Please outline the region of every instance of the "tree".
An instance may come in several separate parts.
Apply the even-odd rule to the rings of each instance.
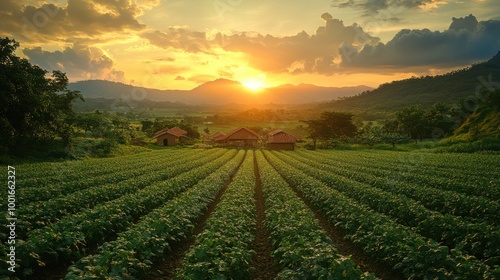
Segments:
[[[304,121],[301,121],[308,125],[307,129],[308,133],[308,137],[312,139],[313,141],[313,149],[316,149],[317,140],[319,139],[323,139],[326,134],[327,133],[323,130],[327,130],[326,129],[322,124],[320,120],[308,120]]]
[[[353,123],[353,115],[349,113],[339,112],[324,112],[320,114],[320,119],[314,120],[301,121],[308,124],[308,128],[309,136],[313,141],[314,148],[316,148],[316,140],[328,140],[337,139],[350,138],[355,136],[357,132],[357,128]]]
[[[145,120],[141,121],[142,126],[141,131],[145,132],[152,129],[152,128],[154,124],[154,122],[149,120]]]
[[[58,136],[62,137],[63,143],[69,146],[71,139],[74,114],[72,107],[73,103],[76,98],[84,99],[78,92],[67,90],[68,80],[65,74],[59,71],[53,71],[51,77],[47,77],[47,71],[35,65],[30,64],[28,60],[17,57],[14,52],[20,46],[15,40],[0,37],[0,145],[3,149],[8,150],[19,144],[23,144],[41,140],[49,140]]]
[[[382,131],[382,132],[387,133],[399,133],[401,132],[400,125],[399,121],[396,119],[388,119],[383,122]]]
[[[430,132],[430,136],[434,139],[442,138],[448,136],[453,132],[455,123],[451,115],[451,107],[441,102],[438,102],[431,107],[426,113],[425,118],[428,120]]]
[[[383,133],[381,136],[381,141],[385,143],[391,144],[393,149],[395,149],[396,145],[399,144],[409,142],[409,140],[408,136],[402,134],[396,133]]]
[[[76,126],[84,130],[85,134],[90,131],[94,131],[98,129],[100,127],[107,124],[108,123],[104,120],[105,118],[102,114],[98,113],[88,113],[86,114],[82,114],[77,116],[75,122]]]
[[[382,132],[381,128],[377,126],[373,126],[373,123],[370,122],[361,127],[361,128],[358,135],[357,140],[358,143],[370,146],[371,147],[380,142],[381,142],[381,138]]]
[[[426,133],[428,126],[428,121],[426,118],[426,113],[424,109],[419,105],[413,105],[405,107],[400,111],[396,112],[396,118],[400,125],[401,132],[407,135],[416,142],[420,139],[426,138]]]

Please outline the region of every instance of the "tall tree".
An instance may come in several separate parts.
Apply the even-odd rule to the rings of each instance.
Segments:
[[[72,107],[73,101],[77,98],[82,98],[78,92],[67,90],[68,80],[65,74],[59,71],[53,71],[51,77],[47,77],[48,71],[32,64],[27,60],[16,56],[14,52],[20,46],[14,39],[0,38],[0,146],[7,151],[16,145],[35,140],[52,139],[57,136],[61,136],[65,145],[70,144],[72,127],[71,127],[74,114]]]
[[[451,115],[451,107],[441,102],[438,102],[431,107],[426,113],[425,117],[429,123],[430,135],[434,139],[442,138],[448,136],[453,132],[455,123]]]
[[[396,118],[400,124],[401,131],[415,141],[417,141],[426,137],[426,133],[428,130],[428,121],[426,118],[426,111],[419,105],[414,105],[410,106],[406,106],[400,111],[396,112]]]
[[[349,113],[339,112],[324,112],[320,114],[320,119],[314,120],[310,120],[302,121],[308,125],[309,138],[313,139],[314,147],[316,147],[316,140],[325,140],[338,139],[346,137],[349,138],[355,136],[357,132],[357,128],[353,123],[353,115]]]

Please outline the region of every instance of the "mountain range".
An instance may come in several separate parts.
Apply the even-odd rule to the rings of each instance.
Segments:
[[[251,104],[267,104],[271,103],[284,104],[295,104],[319,102],[337,99],[355,95],[361,92],[372,89],[366,86],[344,87],[322,87],[309,84],[291,85],[283,85],[275,87],[265,88],[258,91],[253,91],[245,87],[240,82],[224,79],[218,79],[218,80],[207,82],[191,90],[163,90],[140,87],[114,82],[103,80],[91,80],[75,82],[69,84],[68,89],[80,91],[84,98],[95,98],[118,99],[126,100],[130,99],[138,101],[147,99],[152,101],[163,102],[175,102],[193,105],[211,104],[214,105],[250,103]]]
[[[67,89],[80,91],[85,98],[93,98],[123,100],[147,100],[181,104],[195,105],[210,104],[214,105],[235,104],[293,104],[316,103],[316,110],[327,110],[361,112],[394,112],[407,105],[420,104],[424,107],[429,107],[438,102],[449,104],[454,104],[464,100],[475,103],[480,90],[496,88],[500,88],[500,52],[495,56],[487,61],[441,75],[416,77],[383,84],[375,89],[366,86],[344,87],[322,87],[309,84],[291,85],[285,85],[253,91],[236,81],[221,79],[205,83],[191,90],[162,90],[140,87],[102,80],[93,80],[76,82],[69,85]]]

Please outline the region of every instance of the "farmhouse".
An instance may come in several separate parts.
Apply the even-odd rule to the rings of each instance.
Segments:
[[[268,133],[268,135],[266,143],[267,148],[277,150],[294,150],[295,148],[295,137],[281,130],[273,130]]]
[[[230,132],[223,138],[217,138],[220,139],[216,142],[222,145],[228,146],[245,147],[257,147],[258,145],[259,135],[255,132],[245,127],[241,127]]]
[[[213,142],[216,146],[220,146],[224,145],[224,141],[226,137],[225,133],[217,132],[211,136],[211,138]]]
[[[187,131],[184,130],[178,127],[175,127],[170,129],[166,128],[156,132],[154,138],[158,139],[157,140],[157,145],[160,146],[175,146],[179,144],[182,137],[186,137]]]

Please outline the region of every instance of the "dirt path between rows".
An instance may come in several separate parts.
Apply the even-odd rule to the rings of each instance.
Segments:
[[[351,242],[348,240],[344,239],[343,235],[340,231],[330,224],[327,217],[320,212],[312,205],[307,202],[307,201],[299,191],[292,187],[291,187],[300,199],[302,199],[313,212],[320,225],[327,233],[328,237],[332,240],[333,244],[340,254],[346,256],[351,256],[351,259],[360,266],[363,271],[371,272],[375,274],[376,277],[386,280],[396,280],[405,279],[404,275],[397,272],[393,271],[391,267],[383,263],[378,262],[372,258],[368,256],[361,250]]]
[[[403,274],[393,270],[391,267],[384,263],[378,261],[373,258],[366,255],[361,249],[351,242],[343,237],[342,232],[336,228],[329,222],[327,217],[309,202],[298,189],[293,186],[287,179],[283,177],[289,186],[296,194],[313,212],[320,225],[326,232],[329,238],[332,240],[333,244],[340,254],[344,256],[350,256],[353,261],[358,264],[363,271],[373,273],[378,278],[385,280],[395,280],[406,279]],[[266,155],[264,154],[267,160],[269,161]]]
[[[265,207],[263,191],[255,153],[254,154],[254,172],[256,180],[255,185],[255,197],[257,209],[257,224],[255,236],[254,247],[256,254],[254,257],[252,265],[255,270],[250,274],[250,279],[262,280],[275,278],[277,274],[275,269],[274,259],[270,253],[274,250],[269,239],[269,232],[265,226],[264,221],[266,216],[265,211]]]
[[[172,245],[171,250],[163,259],[151,268],[150,274],[143,279],[150,280],[169,280],[175,278],[176,271],[182,267],[182,260],[189,249],[195,242],[196,236],[203,232],[207,221],[211,216],[220,201],[222,196],[238,171],[240,169],[241,165],[246,157],[245,155],[237,167],[231,175],[217,195],[214,201],[209,206],[206,211],[197,224],[192,235],[185,240]]]

